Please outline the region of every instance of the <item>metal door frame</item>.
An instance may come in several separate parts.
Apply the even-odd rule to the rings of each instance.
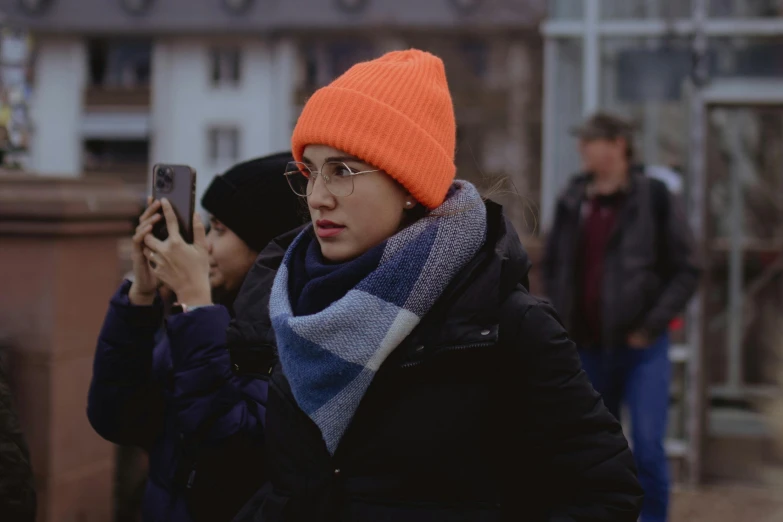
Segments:
[[[707,218],[706,192],[708,183],[706,173],[707,148],[706,143],[709,110],[718,107],[736,107],[783,106],[783,79],[751,78],[728,78],[714,80],[700,87],[690,84],[688,99],[690,106],[690,138],[691,146],[688,199],[688,217],[697,239],[701,251],[704,255],[708,253],[705,222]],[[705,272],[699,292],[689,305],[688,314],[688,344],[689,349],[687,371],[689,386],[687,401],[689,412],[687,459],[690,483],[698,484],[701,480],[706,442],[709,395],[717,395],[737,398],[741,395],[752,395],[759,390],[740,390],[738,386],[708,389],[705,377],[705,354],[704,337],[706,326],[704,314],[704,293],[706,278]],[[741,312],[742,306],[737,307],[736,302],[743,303],[742,272],[742,230],[737,224],[742,222],[735,218],[732,224],[732,235],[730,259],[730,297],[734,302],[735,324],[730,328],[734,337],[734,361],[738,358],[736,342],[738,335],[741,343],[742,323]],[[741,197],[731,202],[735,212],[742,212]],[[737,377],[739,365],[732,379],[733,384],[741,383],[741,375]],[[740,345],[739,359],[742,353]]]
[[[732,212],[729,267],[730,271],[729,288],[729,326],[728,330],[729,346],[729,369],[727,385],[710,389],[710,396],[739,399],[751,396],[767,395],[771,392],[756,386],[744,386],[742,373],[743,365],[742,337],[744,330],[743,314],[745,291],[743,284],[744,257],[742,250],[743,231],[742,227],[743,201],[739,180],[735,174],[731,178],[733,184],[731,214]],[[723,107],[755,107],[772,106],[783,107],[783,79],[725,79],[716,82],[705,89],[702,96],[705,114],[711,109]],[[706,148],[701,154],[706,154]]]

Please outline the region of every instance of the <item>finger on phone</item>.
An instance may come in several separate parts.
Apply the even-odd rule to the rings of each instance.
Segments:
[[[140,221],[146,219],[151,215],[157,213],[160,207],[160,201],[152,201],[150,204],[141,216]]]
[[[161,201],[162,208],[169,234],[170,238],[180,237],[179,224],[175,213],[171,204],[168,200],[164,198]]]
[[[148,225],[152,225],[156,223],[162,218],[161,214],[157,213],[154,214],[140,221],[139,227]]]
[[[163,242],[156,238],[151,234],[144,234],[143,240],[144,244],[149,248],[155,251],[161,251],[164,244]]]
[[[133,237],[134,241],[140,240],[139,238],[147,234],[151,233],[153,228],[155,224],[160,218],[155,219],[149,218],[148,219],[140,223],[135,230]]]

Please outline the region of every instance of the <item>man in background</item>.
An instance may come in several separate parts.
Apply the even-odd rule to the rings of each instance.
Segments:
[[[632,126],[614,115],[598,113],[573,131],[578,138],[584,172],[575,176],[558,201],[553,225],[548,237],[543,270],[545,289],[579,347],[584,368],[612,413],[619,419],[622,403],[627,404],[631,417],[633,447],[645,496],[641,519],[645,522],[664,522],[668,516],[669,476],[664,446],[668,412],[670,375],[668,323],[682,311],[697,288],[699,270],[693,238],[678,200],[659,179],[646,175],[644,167],[635,164]]]

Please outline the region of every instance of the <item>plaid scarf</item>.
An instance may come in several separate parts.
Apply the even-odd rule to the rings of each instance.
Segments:
[[[270,299],[270,314],[277,339],[280,361],[298,405],[319,427],[330,454],[334,453],[360,402],[379,368],[392,351],[411,333],[454,277],[479,251],[486,238],[486,209],[475,187],[466,181],[456,181],[444,203],[428,215],[387,240],[376,268],[368,273],[355,287],[321,311],[310,315],[295,316],[288,293],[292,259],[307,243],[311,233],[308,228],[300,234],[290,247],[276,276]]]

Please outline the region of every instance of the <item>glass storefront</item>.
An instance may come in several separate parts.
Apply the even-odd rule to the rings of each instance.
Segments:
[[[584,3],[580,0],[550,0],[549,5],[549,11],[548,15],[550,19],[581,20],[584,15]]]
[[[773,348],[768,341],[783,309],[783,124],[783,2],[771,0],[551,0],[548,20],[542,25],[545,38],[544,131],[541,213],[544,232],[549,227],[558,193],[580,166],[575,140],[567,133],[570,126],[598,110],[610,111],[631,120],[637,130],[636,147],[644,164],[667,167],[683,175],[685,203],[707,261],[705,283],[687,318],[688,335],[679,341],[674,359],[682,360],[680,389],[685,391],[675,401],[671,440],[691,466],[699,467],[699,445],[704,439],[696,410],[725,404],[753,410],[757,401],[776,392],[769,371]],[[700,55],[708,72],[706,83],[693,81],[697,41],[707,41],[707,51]]]
[[[691,0],[681,0],[674,2],[655,0],[602,0],[600,7],[601,19],[610,20],[635,19],[667,19],[690,18],[692,10],[692,4]]]
[[[709,15],[713,17],[752,18],[763,18],[783,16],[783,4],[777,0],[711,0],[709,3]]]
[[[554,199],[565,182],[580,167],[574,142],[567,133],[568,127],[588,114],[599,109],[611,110],[630,118],[639,128],[637,149],[643,151],[644,161],[685,170],[689,162],[688,84],[692,74],[694,25],[692,15],[696,0],[550,0],[549,20],[545,24],[546,47],[545,126],[542,220],[544,227],[548,226]],[[705,34],[708,40],[707,62],[711,81],[726,78],[783,79],[783,3],[776,0],[701,0],[706,6]],[[591,5],[597,6],[595,20],[590,17]],[[592,60],[598,67],[584,67],[585,60]]]

